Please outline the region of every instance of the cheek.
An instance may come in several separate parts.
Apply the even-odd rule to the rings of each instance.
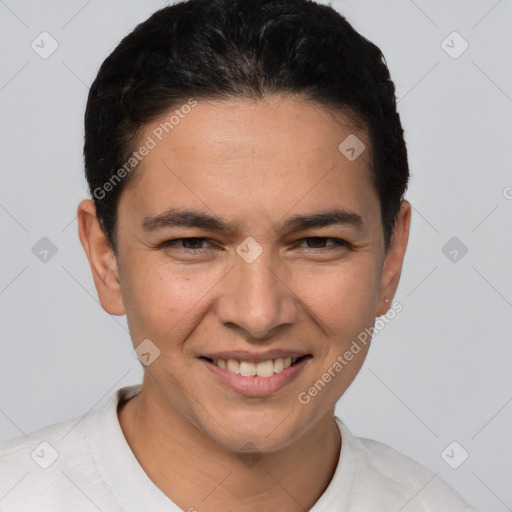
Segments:
[[[368,351],[370,339],[367,329],[374,324],[378,293],[377,275],[371,266],[346,266],[317,279],[314,290],[308,293],[308,308],[322,324],[322,329],[326,334],[317,345],[317,356],[319,356],[319,366],[315,368],[314,375],[311,380],[312,387],[304,390],[307,400],[309,396],[317,415],[321,414],[322,406],[321,402],[335,404],[350,385],[362,367]],[[322,395],[321,400],[313,400],[316,394]],[[318,387],[318,380],[327,383]],[[364,343],[360,338],[364,335]]]
[[[315,276],[314,281],[314,286],[311,286],[311,279],[302,281],[301,287],[307,300],[306,304],[309,310],[315,313],[316,317],[330,330],[330,334],[345,339],[347,335],[356,335],[366,327],[374,322],[378,296],[378,290],[377,273],[370,265],[348,265],[338,269]]]
[[[168,342],[169,338],[181,338],[201,311],[202,299],[206,299],[207,291],[215,285],[215,276],[205,276],[201,274],[202,278],[193,277],[185,274],[178,269],[167,267],[157,262],[146,262],[130,266],[130,274],[124,277],[122,284],[125,307],[131,335],[134,340],[148,338]]]

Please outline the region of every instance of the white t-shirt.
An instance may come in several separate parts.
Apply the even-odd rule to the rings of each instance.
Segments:
[[[105,408],[92,411],[84,417],[70,420],[46,427],[26,437],[20,437],[0,445],[0,511],[5,512],[142,512],[181,512],[179,508],[152,482],[137,461],[124,436],[118,420],[117,407],[119,400],[127,400],[140,392],[140,384],[119,389]],[[382,443],[352,436],[340,420],[335,418],[342,437],[342,448],[335,473],[326,490],[313,507],[311,512],[385,512],[475,512],[457,494],[429,470]]]

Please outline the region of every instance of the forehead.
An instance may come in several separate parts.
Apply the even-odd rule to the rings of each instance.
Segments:
[[[152,148],[142,159],[137,168],[137,177],[121,196],[119,214],[128,203],[131,214],[148,217],[173,207],[210,209],[215,215],[225,217],[242,216],[261,220],[281,218],[288,212],[343,207],[360,213],[371,221],[378,208],[378,199],[373,188],[370,175],[370,144],[366,133],[355,126],[351,119],[340,112],[336,114],[317,104],[290,98],[271,97],[264,100],[197,101],[194,107],[175,106],[158,119],[144,127],[139,144],[151,143]]]

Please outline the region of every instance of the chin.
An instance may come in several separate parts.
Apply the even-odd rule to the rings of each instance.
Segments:
[[[258,452],[274,452],[285,448],[296,440],[306,428],[295,413],[273,411],[265,414],[260,411],[251,411],[250,404],[246,410],[219,418],[204,418],[207,420],[202,426],[201,430],[216,443],[231,451],[239,452],[241,449],[246,450],[253,445]]]

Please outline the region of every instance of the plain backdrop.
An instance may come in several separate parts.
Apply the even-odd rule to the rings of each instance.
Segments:
[[[512,387],[510,368],[512,364],[512,171],[512,1],[341,0],[331,3],[363,34],[382,49],[396,85],[398,104],[407,140],[412,177],[407,197],[414,207],[410,240],[397,299],[404,308],[376,337],[361,373],[337,406],[337,413],[355,434],[380,440],[428,466],[480,510],[500,512],[512,509],[511,463]],[[86,258],[77,237],[76,206],[87,194],[82,161],[83,116],[88,90],[102,62],[125,34],[166,2],[108,0],[28,1],[0,0],[0,38],[3,62],[0,68],[1,170],[0,204],[1,252],[0,289],[0,441],[102,407],[117,388],[141,381],[141,365],[134,356],[124,317],[111,317],[100,308]],[[56,40],[58,48],[45,59],[32,46],[46,37],[46,52]],[[47,261],[41,261],[37,243],[49,248]]]

